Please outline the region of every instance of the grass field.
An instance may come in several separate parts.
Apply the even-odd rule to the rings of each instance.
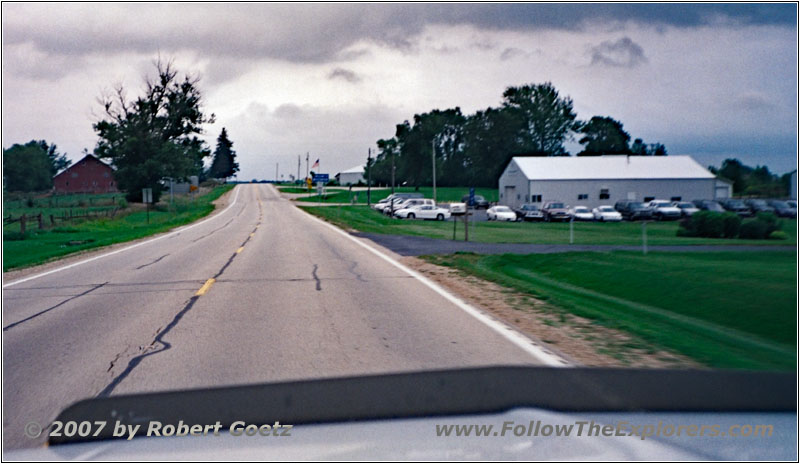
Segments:
[[[37,215],[41,212],[46,218],[50,215],[59,216],[71,210],[74,215],[81,215],[87,212],[101,212],[119,207],[124,198],[124,193],[109,193],[107,194],[77,194],[55,195],[37,198],[18,194],[4,195],[3,204],[3,217],[18,217],[24,214]],[[19,230],[17,225],[4,226],[4,230]]]
[[[348,192],[347,187],[328,187],[324,198],[315,195],[298,199],[298,201],[305,202],[346,203],[351,203],[351,196],[358,194],[356,204],[366,204],[366,191]],[[460,202],[462,196],[469,194],[469,189],[460,187],[437,187],[437,202]],[[426,198],[433,198],[433,191],[432,187],[420,187],[419,191],[413,187],[399,187],[394,190],[399,193],[412,193],[417,192],[422,194]],[[496,202],[498,198],[498,193],[497,189],[482,188],[476,188],[476,195],[482,195],[490,202]],[[390,195],[392,189],[380,187],[382,188],[373,188],[372,197],[372,203],[376,203],[380,200]],[[286,188],[280,188],[281,191],[287,193],[307,193],[307,190],[299,191],[292,191]]]
[[[489,256],[466,254],[425,257],[431,262],[452,267],[545,300],[553,311],[564,311],[594,320],[601,325],[623,330],[654,346],[676,350],[710,367],[727,368],[794,370],[796,362],[796,254],[789,252],[651,253],[646,256],[631,252],[608,252]]]
[[[445,239],[453,239],[453,222],[399,220],[390,218],[364,206],[345,206],[335,207],[303,207],[309,212],[340,226],[370,233],[411,235]],[[495,243],[569,244],[569,223],[522,223],[478,222],[474,228],[470,225],[469,237],[471,241]],[[706,245],[711,244],[738,245],[795,245],[797,221],[780,219],[781,226],[788,236],[787,240],[764,240],[718,239],[676,236],[678,222],[655,222],[647,224],[647,239],[649,245]],[[588,223],[574,222],[574,244],[625,245],[640,245],[642,240],[642,228],[640,223],[625,222],[617,223]],[[464,240],[463,224],[456,227],[456,239]]]
[[[196,198],[194,202],[180,197],[176,198],[174,210],[170,212],[162,208],[150,210],[150,221],[148,225],[146,211],[139,210],[120,213],[115,217],[67,224],[51,229],[38,230],[32,222],[24,238],[18,233],[19,224],[12,224],[4,229],[3,246],[3,271],[37,264],[80,251],[135,239],[162,232],[193,221],[210,213],[215,208],[211,202],[233,187],[232,185],[217,186],[210,192]],[[14,233],[6,229],[13,229]]]

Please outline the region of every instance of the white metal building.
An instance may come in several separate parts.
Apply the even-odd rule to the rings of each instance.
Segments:
[[[674,201],[730,197],[731,185],[719,179],[689,156],[642,156],[608,155],[606,156],[568,157],[513,157],[499,179],[499,203],[512,207],[526,203],[543,204],[549,201],[560,201],[570,206],[582,205],[592,208],[601,205],[612,205],[620,200],[628,199],[642,201],[661,199]]]
[[[356,166],[336,174],[335,177],[342,186],[359,184],[359,182],[366,183],[364,176],[365,165],[361,164],[363,165]]]

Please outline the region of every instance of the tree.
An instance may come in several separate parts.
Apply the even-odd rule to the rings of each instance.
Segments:
[[[126,192],[129,201],[141,201],[141,188],[153,188],[153,201],[158,201],[162,188],[161,182],[164,178],[185,179],[191,175],[200,175],[204,158],[211,154],[198,135],[203,134],[203,124],[213,123],[214,115],[206,116],[203,111],[201,95],[197,87],[198,79],[185,74],[181,80],[171,63],[164,63],[159,60],[155,64],[158,76],[154,79],[145,78],[145,95],[129,101],[122,85],[117,86],[113,94],[100,98],[106,118],[92,125],[100,138],[94,152],[101,158],[108,159],[116,169],[115,177],[120,188]]]
[[[213,161],[209,171],[209,176],[213,178],[224,179],[232,176],[240,169],[235,160],[236,154],[232,147],[233,143],[229,139],[226,130],[224,126],[218,138]]]
[[[584,150],[578,153],[578,156],[593,156],[613,154],[626,154],[631,153],[628,144],[631,136],[623,129],[622,123],[609,117],[594,116],[586,123],[581,125],[580,132],[585,135],[578,141],[585,146]]]
[[[647,146],[641,138],[636,138],[630,148],[630,155],[645,156],[648,154],[647,150]]]
[[[51,189],[53,185],[52,180],[53,176],[70,165],[71,161],[63,154],[58,153],[55,144],[50,145],[44,140],[32,140],[24,145],[14,144],[11,148],[3,150],[3,173],[4,187],[10,191],[39,191]]]
[[[514,116],[521,121],[520,130],[517,136],[518,142],[526,153],[544,156],[559,156],[567,154],[563,145],[565,141],[572,140],[572,133],[580,129],[580,124],[576,122],[576,115],[573,111],[573,103],[570,97],[561,98],[552,83],[548,82],[543,84],[519,86],[505,89],[503,107],[509,109]]]

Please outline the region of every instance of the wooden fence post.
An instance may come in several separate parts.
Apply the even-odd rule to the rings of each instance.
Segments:
[[[38,221],[38,225],[40,230],[44,229],[43,214],[40,212],[37,217]]]
[[[54,227],[55,227],[55,222],[54,215],[52,214],[49,215],[51,226]]]
[[[26,230],[26,220],[27,218],[25,214],[23,214],[20,218],[20,230],[21,234],[24,234]]]

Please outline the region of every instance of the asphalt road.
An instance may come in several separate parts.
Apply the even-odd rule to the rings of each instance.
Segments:
[[[22,282],[3,282],[3,449],[42,445],[44,438],[31,439],[22,434],[26,423],[49,424],[63,408],[80,399],[118,394],[450,367],[558,362],[531,345],[530,341],[479,314],[362,245],[359,241],[304,213],[279,196],[271,185],[241,185],[231,194],[230,207],[210,219],[154,241]]]

